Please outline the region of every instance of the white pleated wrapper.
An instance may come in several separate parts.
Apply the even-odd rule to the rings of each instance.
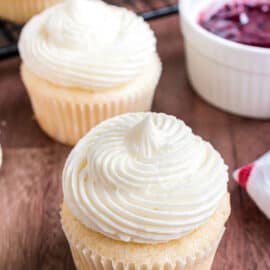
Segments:
[[[88,269],[95,270],[163,270],[161,269],[168,270],[210,270],[216,251],[225,231],[225,227],[223,227],[218,238],[216,242],[210,244],[203,249],[198,251],[195,256],[190,256],[186,258],[179,257],[177,261],[173,262],[169,262],[149,264],[145,264],[127,263],[113,259],[105,257],[101,255],[94,252],[89,246],[85,246],[80,239],[76,239],[72,232],[72,228],[65,222],[62,216],[62,223],[63,229],[67,238],[68,239],[72,254],[77,270],[84,270]]]

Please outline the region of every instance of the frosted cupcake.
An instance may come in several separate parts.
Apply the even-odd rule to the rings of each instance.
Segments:
[[[209,270],[224,230],[225,223],[230,213],[230,204],[227,189],[228,175],[226,166],[220,155],[211,145],[192,133],[191,129],[175,117],[157,113],[131,113],[109,119],[91,130],[76,146],[71,153],[66,163],[63,174],[64,202],[62,208],[62,225],[70,246],[77,269],[81,270],[92,269],[146,269]]]
[[[24,23],[36,14],[37,14],[46,8],[61,1],[62,0],[1,0],[0,3],[0,18],[6,19],[20,24]]]
[[[150,111],[154,94],[161,72],[161,64],[156,49],[156,39],[148,24],[134,13],[126,9],[109,5],[101,1],[71,0],[52,7],[35,17],[27,23],[22,32],[19,44],[20,54],[23,60],[21,71],[23,80],[30,97],[35,115],[42,129],[50,136],[63,143],[74,144],[91,128],[103,120],[110,117],[127,112]]]

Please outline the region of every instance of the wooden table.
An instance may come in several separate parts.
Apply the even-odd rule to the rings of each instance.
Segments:
[[[42,270],[46,269],[69,270],[74,268],[67,242],[62,231],[59,219],[59,206],[62,200],[61,179],[62,168],[70,148],[57,143],[49,139],[40,129],[34,119],[29,101],[19,76],[19,59],[13,59],[0,63],[0,141],[3,146],[4,154],[4,162],[0,174],[0,270]],[[178,17],[174,16],[151,23],[159,39],[158,47],[164,66],[164,70],[161,81],[157,90],[152,110],[172,114],[182,119],[197,133],[212,143],[222,154],[230,168],[230,173],[237,167],[252,161],[270,148],[270,123],[266,121],[258,121],[245,119],[230,115],[214,108],[207,104],[192,91],[187,78],[183,48],[183,42],[179,34]],[[232,206],[232,214],[227,226],[227,230],[216,257],[213,270],[265,270],[270,269],[270,223],[261,213],[245,193],[231,180],[230,187]]]

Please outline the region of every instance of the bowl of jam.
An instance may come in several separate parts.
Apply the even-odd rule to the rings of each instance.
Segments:
[[[203,98],[215,106],[232,113],[244,116],[258,118],[270,118],[270,1],[259,0],[180,0],[181,20],[181,25],[184,38],[188,72],[191,83],[196,92]]]

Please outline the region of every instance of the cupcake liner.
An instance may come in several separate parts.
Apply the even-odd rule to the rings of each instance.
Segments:
[[[215,254],[219,243],[224,233],[225,228],[223,228],[216,242],[209,246],[205,249],[200,251],[194,256],[187,257],[186,259],[178,258],[180,259],[173,263],[169,262],[163,264],[157,263],[152,264],[154,265],[141,264],[143,265],[138,265],[134,263],[125,263],[104,257],[98,254],[96,254],[89,248],[80,243],[80,239],[76,239],[72,236],[72,232],[70,228],[62,222],[63,227],[64,231],[69,243],[74,262],[78,270],[90,270],[88,269],[97,270],[161,270],[159,269],[170,270],[176,269],[179,270],[210,270],[212,265]]]
[[[129,112],[149,111],[151,108],[154,92],[160,76],[161,70],[161,65],[158,56],[154,63],[146,73],[134,83],[123,87],[115,91],[111,91],[100,93],[94,93],[86,90],[72,89],[60,87],[52,84],[36,76],[22,64],[22,77],[30,97],[35,116],[42,129],[51,137],[62,143],[66,144],[73,145],[93,127],[102,121],[113,116]]]
[[[33,16],[48,7],[61,1],[62,0],[10,0],[6,1],[2,0],[1,2],[0,0],[0,17],[20,24],[20,23],[24,23],[28,20]]]
[[[94,254],[91,250],[77,244],[73,245],[73,244],[69,242],[71,249],[72,256],[77,270],[133,270],[162,270],[160,269],[169,270],[175,270],[173,269],[182,270],[210,270],[213,263],[214,258],[218,244],[214,245],[210,251],[204,251],[203,255],[201,254],[196,257],[188,257],[184,263],[180,260],[173,264],[169,263],[161,264],[156,263],[152,265],[148,265],[144,264],[140,265],[137,265],[133,263],[125,264],[122,262],[118,262],[114,260],[108,259],[98,254]]]
[[[171,270],[175,269],[180,270],[210,270],[213,262],[216,251],[225,230],[224,224],[230,212],[229,204],[229,200],[226,199],[222,207],[210,223],[206,225],[209,232],[217,231],[211,236],[205,235],[205,229],[194,236],[187,236],[186,240],[180,244],[189,242],[188,247],[184,244],[184,250],[188,250],[192,247],[190,255],[179,253],[175,249],[175,245],[177,249],[178,242],[169,242],[165,244],[166,246],[157,247],[163,254],[166,253],[170,261],[164,261],[155,255],[150,250],[156,245],[146,247],[142,246],[137,253],[134,260],[134,255],[129,253],[139,246],[129,246],[129,243],[125,243],[119,244],[119,242],[114,240],[109,240],[114,242],[107,245],[104,236],[94,233],[82,225],[72,214],[66,205],[62,206],[61,217],[62,226],[68,240],[75,264],[78,270],[87,270],[85,269],[99,270]],[[108,256],[108,251],[105,250],[106,248],[110,250],[124,250],[125,258],[118,259],[124,254],[116,255],[113,253]],[[167,252],[174,252],[171,258]],[[147,261],[150,256],[154,256],[154,259]],[[101,249],[96,244],[103,245]],[[202,239],[197,239],[199,234]],[[170,251],[166,248],[170,245]],[[89,233],[91,235],[88,239]]]

